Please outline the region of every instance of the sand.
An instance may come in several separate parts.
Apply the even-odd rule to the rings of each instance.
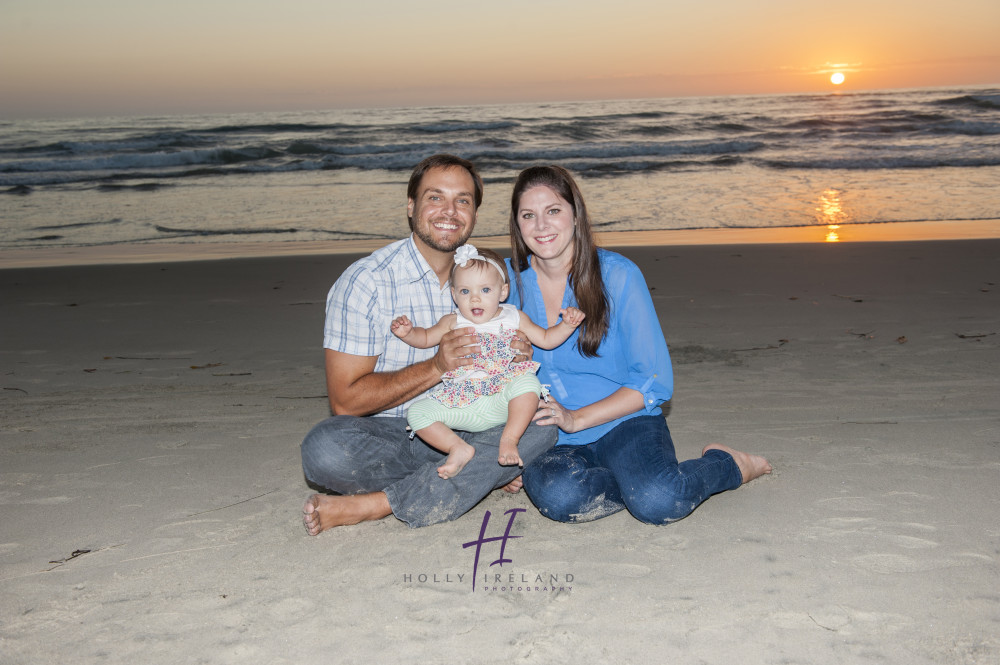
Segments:
[[[1000,651],[1000,240],[938,242],[691,246],[628,248],[646,274],[672,352],[677,386],[668,421],[682,459],[713,440],[768,456],[774,474],[710,499],[685,520],[665,527],[644,526],[626,513],[583,525],[560,525],[539,516],[525,496],[495,492],[457,522],[414,530],[392,518],[307,536],[298,517],[307,489],[297,449],[307,429],[327,414],[320,344],[325,294],[351,254],[107,266],[0,270],[2,336],[0,449],[0,662],[7,663],[661,663],[998,663]],[[489,511],[488,535],[500,535],[516,508],[502,567],[498,542],[483,544],[473,590],[474,542]]]

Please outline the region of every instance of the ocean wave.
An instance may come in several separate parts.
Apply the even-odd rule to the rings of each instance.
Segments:
[[[292,228],[253,228],[231,229],[179,229],[158,225],[153,226],[158,232],[175,236],[208,236],[241,235],[282,234],[297,233],[300,229]]]
[[[811,159],[753,159],[754,163],[764,167],[782,170],[797,169],[805,170],[824,169],[839,170],[927,169],[947,167],[974,168],[1000,166],[1000,155],[968,156],[939,156],[929,155],[924,157],[916,156],[878,156]]]
[[[0,154],[27,155],[38,153],[67,153],[72,152],[71,148],[62,142],[57,142],[40,145],[33,145],[5,147],[0,147]]]
[[[564,163],[596,176],[711,166],[718,168],[747,164],[775,168],[829,168],[872,169],[994,165],[1000,158],[1000,146],[992,137],[1000,136],[1000,93],[992,90],[890,92],[751,97],[735,99],[645,100],[463,109],[456,120],[453,109],[384,110],[367,113],[251,114],[244,116],[198,116],[185,119],[67,123],[58,132],[45,125],[31,132],[7,129],[0,139],[0,192],[24,195],[51,186],[112,191],[150,191],[184,179],[328,170],[406,172],[427,155],[442,151],[461,155],[494,172],[509,172],[541,162]]]
[[[219,163],[221,154],[228,151],[217,148],[201,151],[181,151],[177,152],[110,154],[89,158],[67,158],[36,160],[13,161],[0,165],[0,173],[38,172],[98,171],[102,172],[144,168],[159,168],[181,166],[197,163]]]
[[[156,191],[166,187],[170,187],[174,185],[163,183],[151,182],[130,185],[107,183],[98,184],[98,190],[106,192],[132,191],[145,192]]]
[[[344,123],[318,124],[305,123],[267,123],[263,124],[233,124],[186,130],[193,134],[257,134],[306,133],[339,131],[352,126]]]
[[[49,241],[60,240],[64,238],[64,236],[56,234],[47,234],[47,235],[31,237],[21,239],[26,242],[45,242]]]
[[[936,104],[944,106],[972,107],[977,109],[996,110],[1000,110],[1000,94],[969,94],[935,101]]]
[[[447,133],[467,131],[495,131],[511,129],[518,127],[519,123],[512,121],[490,121],[486,122],[466,121],[459,121],[449,121],[418,124],[409,127],[411,131],[419,133]]]
[[[531,128],[526,131],[526,136],[530,139],[541,141],[550,142],[560,138],[572,141],[591,141],[599,139],[607,132],[599,126],[590,122],[548,122]]]
[[[642,111],[640,112],[606,114],[601,114],[587,117],[597,120],[608,121],[650,120],[663,119],[678,115],[675,111]]]
[[[624,133],[627,135],[649,137],[660,137],[665,136],[678,135],[683,133],[682,129],[669,125],[642,125],[628,128]]]
[[[59,230],[79,228],[84,228],[120,224],[123,220],[120,218],[115,218],[110,220],[91,222],[84,222],[38,226],[32,227],[31,230]]]
[[[158,225],[154,225],[155,230],[170,237],[203,237],[236,236],[283,235],[298,233],[311,233],[332,236],[337,238],[370,239],[395,239],[395,236],[371,232],[357,232],[345,230],[286,228],[265,227],[261,228],[242,228],[220,229],[196,228],[177,228]]]

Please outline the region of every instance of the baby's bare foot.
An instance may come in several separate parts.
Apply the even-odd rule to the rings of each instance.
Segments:
[[[500,465],[507,466],[511,466],[515,465],[523,467],[523,462],[520,458],[516,444],[510,444],[501,442],[499,448],[498,461]]]
[[[458,474],[475,455],[475,448],[463,441],[461,445],[455,445],[452,449],[444,463],[437,470],[439,476],[444,479],[452,478]]]
[[[742,476],[742,483],[744,484],[761,476],[772,472],[772,466],[764,457],[735,450],[727,446],[720,444],[713,443],[706,445],[702,452],[703,456],[708,450],[716,449],[730,454],[738,466]]]

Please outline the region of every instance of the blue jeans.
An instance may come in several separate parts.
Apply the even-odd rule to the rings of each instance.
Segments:
[[[662,416],[640,416],[622,422],[596,442],[579,446],[558,446],[544,453],[523,470],[524,487],[530,499],[543,515],[560,522],[582,522],[595,520],[627,508],[634,517],[649,524],[664,524],[684,518],[712,494],[739,487],[742,482],[742,475],[731,454],[712,449],[702,457],[678,463],[666,421]]]
[[[476,449],[475,457],[453,478],[441,479],[436,472],[447,456],[430,447],[417,437],[410,440],[405,418],[334,416],[320,423],[309,432],[301,445],[303,469],[306,479],[313,484],[344,495],[385,491],[394,516],[414,528],[456,519],[467,512],[494,489],[502,487],[522,473],[518,466],[501,466],[498,462],[499,441],[504,424],[478,433],[455,432]],[[520,439],[517,451],[526,465],[555,443],[557,432],[555,427],[542,427],[532,423]]]

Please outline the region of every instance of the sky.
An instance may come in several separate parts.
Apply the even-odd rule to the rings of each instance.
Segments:
[[[794,0],[423,0],[169,0],[0,0],[0,118],[460,105],[524,102],[829,91],[832,71],[844,72],[843,90],[1000,84],[1000,2],[993,0],[861,0],[821,3]]]

